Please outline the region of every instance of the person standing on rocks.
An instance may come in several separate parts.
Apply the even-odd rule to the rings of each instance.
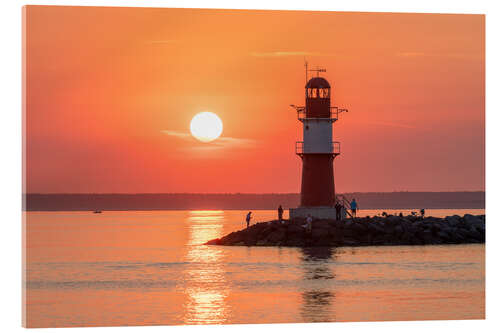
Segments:
[[[341,216],[342,208],[344,207],[339,203],[341,202],[337,202],[335,205],[336,215],[336,220],[339,221],[342,219]]]
[[[421,217],[424,218],[425,214],[425,209],[422,208],[420,211]]]
[[[356,198],[353,198],[350,204],[351,212],[352,212],[352,216],[353,218],[356,217],[356,213],[358,208],[358,205],[355,199]]]
[[[247,229],[249,227],[251,218],[252,218],[251,214],[252,214],[251,210],[246,216]]]
[[[306,221],[306,231],[309,233],[313,232],[312,231],[312,219],[313,221],[311,214],[308,214]]]
[[[278,208],[278,218],[280,223],[284,222],[282,221],[283,217],[283,209],[281,205]]]

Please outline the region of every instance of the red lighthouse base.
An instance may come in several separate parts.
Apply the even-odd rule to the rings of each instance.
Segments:
[[[302,174],[301,197],[300,207],[333,207],[335,204],[335,192],[333,166],[334,155],[330,154],[305,154],[301,156],[303,163]]]

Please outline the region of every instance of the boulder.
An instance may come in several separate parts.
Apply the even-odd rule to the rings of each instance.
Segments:
[[[367,225],[369,232],[371,232],[373,234],[381,234],[385,232],[384,225],[383,223],[378,222],[374,222],[372,223],[368,223]]]
[[[302,234],[305,232],[305,228],[302,226],[298,224],[292,224],[287,226],[286,231],[287,235],[290,234]]]
[[[367,225],[368,223],[359,222],[355,222],[352,226],[354,229],[356,231],[361,233],[367,231],[368,227]]]
[[[431,244],[433,240],[433,236],[432,231],[428,230],[424,230],[417,233],[417,237],[424,243],[422,244]]]
[[[450,226],[456,226],[460,224],[461,222],[460,216],[456,215],[452,215],[454,216],[449,216],[445,217],[446,222],[447,221]]]
[[[342,245],[345,246],[358,246],[359,244],[359,242],[355,239],[347,237],[343,239]]]
[[[444,231],[439,231],[437,234],[437,236],[442,243],[446,243],[450,240],[450,236],[449,233],[443,230]]]
[[[330,224],[328,220],[316,220],[318,221],[313,221],[312,226],[314,228],[324,228],[328,229],[330,226]]]
[[[401,235],[400,240],[402,245],[410,245],[411,243],[412,237],[413,239],[413,234],[412,234],[408,232],[405,232]]]
[[[336,220],[332,222],[332,224],[334,227],[334,228],[338,229],[342,229],[344,226],[344,221],[342,220]]]
[[[329,230],[326,228],[315,228],[313,227],[311,234],[312,239],[315,240],[323,238],[328,238],[329,236]]]
[[[478,216],[471,215],[469,214],[465,214],[463,218],[464,222],[470,225],[474,225],[478,224],[482,222],[481,218]]]
[[[298,234],[294,234],[287,236],[285,243],[286,246],[292,246],[301,247],[306,245],[306,241],[305,238]]]
[[[244,234],[243,231],[237,231],[239,232],[234,232],[220,239],[220,243],[223,245],[235,244],[236,243],[243,242],[243,238]]]
[[[412,222],[411,225],[412,228],[417,231],[420,230],[422,230],[424,227],[424,223],[421,221],[414,221],[416,222]]]
[[[388,225],[394,226],[401,223],[403,219],[401,217],[389,215],[386,219],[385,224]]]
[[[272,232],[266,237],[266,241],[271,244],[276,244],[276,245],[280,244],[285,241],[286,237],[286,230],[283,228],[278,228]]]
[[[475,228],[472,228],[467,234],[468,238],[473,239],[471,240],[476,240],[478,241],[483,240],[484,236],[484,234],[482,238],[480,231],[479,233]]]
[[[221,241],[218,237],[217,239],[214,239],[209,241],[204,244],[208,245],[222,245]]]
[[[403,225],[397,225],[394,229],[394,234],[397,236],[401,235],[404,231]]]
[[[355,238],[359,234],[353,229],[355,228],[350,227],[348,228],[343,229],[343,235],[344,237]]]

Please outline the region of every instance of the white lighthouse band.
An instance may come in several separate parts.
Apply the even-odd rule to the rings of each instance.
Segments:
[[[334,152],[332,139],[333,135],[332,131],[333,129],[332,123],[329,119],[315,118],[306,118],[303,122],[303,149],[302,153],[309,153],[330,154]]]

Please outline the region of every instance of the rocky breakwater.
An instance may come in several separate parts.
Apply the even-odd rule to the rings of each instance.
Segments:
[[[442,218],[406,216],[368,217],[338,221],[332,220],[313,220],[310,233],[305,227],[305,221],[301,219],[280,222],[276,220],[274,221],[258,223],[240,231],[233,232],[219,239],[215,239],[205,243],[209,245],[260,246],[294,246],[298,247],[315,246],[360,246],[383,245],[413,245],[485,243],[485,215],[471,215],[467,214],[462,217],[457,215]]]

